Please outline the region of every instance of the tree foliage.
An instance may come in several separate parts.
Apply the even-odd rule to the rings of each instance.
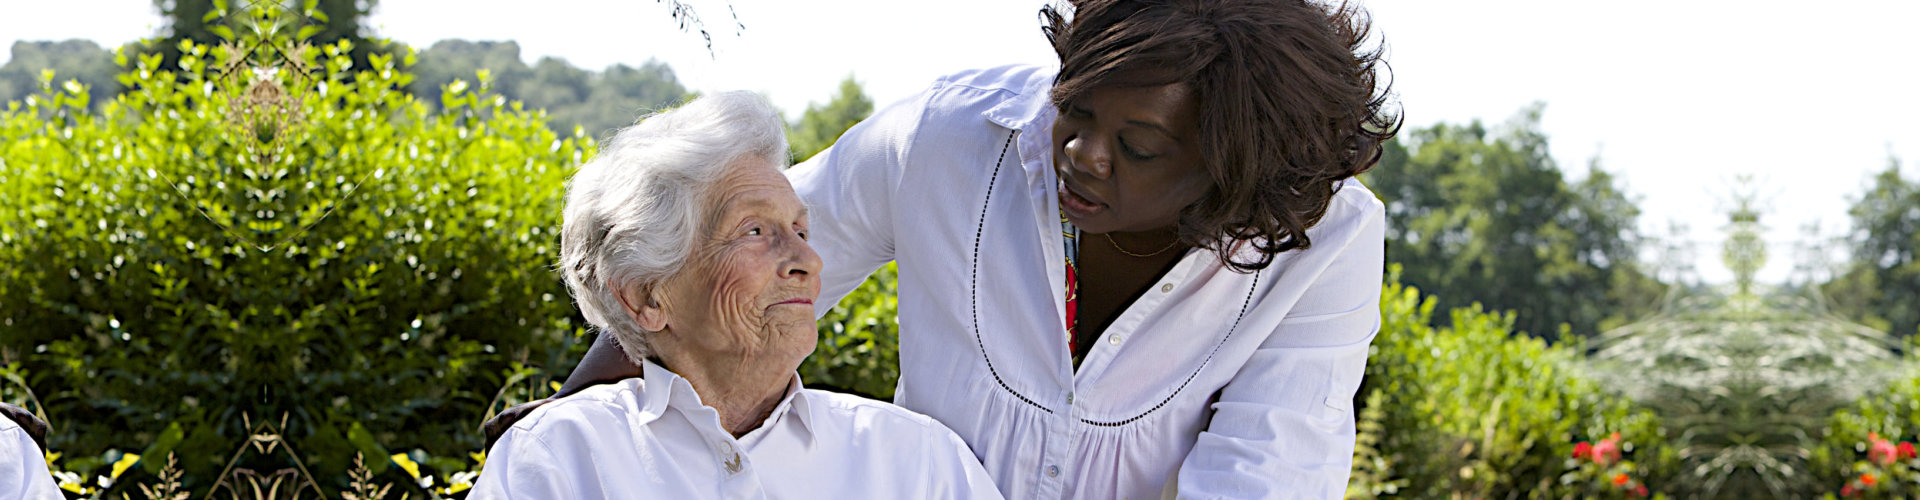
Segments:
[[[1902,174],[1899,159],[1890,158],[1886,169],[1873,176],[1870,185],[1854,199],[1849,212],[1852,227],[1848,240],[1851,258],[1842,273],[1822,287],[1838,313],[1898,336],[1910,336],[1920,333],[1920,259],[1916,259],[1916,249],[1920,247],[1920,181],[1907,180]]]
[[[859,84],[850,76],[841,82],[836,94],[825,104],[810,104],[797,122],[791,126],[789,136],[790,147],[794,161],[804,161],[830,146],[842,134],[874,111],[874,102],[864,92]]]
[[[442,86],[456,79],[472,79],[480,71],[488,72],[497,92],[508,99],[522,101],[529,108],[546,110],[551,127],[559,134],[569,135],[577,125],[590,137],[604,137],[617,128],[632,124],[640,116],[672,106],[691,97],[668,66],[657,61],[650,61],[638,67],[617,64],[597,72],[577,68],[558,58],[543,57],[530,68],[521,58],[519,45],[515,42],[444,40],[419,53],[419,64],[412,68],[417,78],[407,89],[417,95],[430,95]]]
[[[122,87],[115,77],[121,70],[113,61],[112,54],[91,41],[78,39],[58,42],[44,41],[16,41],[11,48],[11,58],[4,65],[0,65],[0,102],[22,100],[31,95],[42,92],[43,75],[47,71],[52,71],[56,81],[76,80],[87,89],[90,95],[89,110],[96,110],[103,103],[119,93]]]
[[[1562,323],[1578,334],[1589,335],[1650,311],[1663,286],[1641,271],[1638,260],[1637,208],[1614,177],[1595,162],[1581,181],[1570,184],[1549,154],[1545,135],[1540,128],[1541,104],[1525,109],[1498,135],[1477,122],[1464,126],[1441,124],[1410,131],[1407,143],[1390,143],[1380,163],[1363,178],[1388,206],[1388,260],[1405,264],[1405,283],[1435,292],[1446,309],[1478,302],[1493,310],[1517,311],[1517,329],[1548,339],[1558,338]]]

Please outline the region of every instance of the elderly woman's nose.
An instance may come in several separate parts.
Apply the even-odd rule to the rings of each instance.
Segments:
[[[806,240],[795,234],[790,234],[784,247],[787,253],[787,259],[782,263],[781,277],[792,277],[811,276],[817,278],[823,266],[822,260]]]

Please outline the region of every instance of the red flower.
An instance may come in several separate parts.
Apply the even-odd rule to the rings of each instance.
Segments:
[[[1848,497],[1853,496],[1856,491],[1853,489],[1851,485],[1844,485],[1840,491],[1840,496],[1844,497]]]
[[[1912,442],[1900,442],[1897,447],[1898,456],[1902,459],[1909,459],[1917,457],[1914,445]]]
[[[1624,473],[1617,473],[1612,480],[1613,484],[1618,487],[1624,487],[1630,480],[1629,476]]]
[[[1580,459],[1589,458],[1592,454],[1593,447],[1590,443],[1583,441],[1576,444],[1573,454],[1573,458]]]
[[[1637,497],[1645,497],[1649,495],[1648,489],[1643,485],[1637,485],[1633,491],[1633,495]]]
[[[1877,480],[1873,474],[1869,473],[1861,475],[1860,480],[1864,485],[1871,487],[1876,484]]]
[[[1884,466],[1889,465],[1897,459],[1902,453],[1898,450],[1894,444],[1888,441],[1879,439],[1874,439],[1871,443],[1868,452],[1869,460],[1879,465]]]

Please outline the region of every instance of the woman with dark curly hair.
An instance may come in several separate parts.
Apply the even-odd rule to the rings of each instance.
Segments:
[[[1355,441],[1354,398],[1379,321],[1384,225],[1382,203],[1353,177],[1372,167],[1399,125],[1375,76],[1381,53],[1361,48],[1370,25],[1360,9],[1287,0],[1085,0],[1066,12],[1044,8],[1045,29],[1061,61],[1060,69],[1005,67],[954,74],[852,128],[832,148],[788,172],[795,188],[812,210],[815,247],[824,261],[822,313],[887,261],[898,261],[901,378],[894,402],[940,420],[962,436],[1008,498],[1275,497],[1335,498],[1343,495]],[[634,373],[617,348],[596,344],[567,388]]]

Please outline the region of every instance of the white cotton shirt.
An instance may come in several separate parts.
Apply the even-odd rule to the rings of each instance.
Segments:
[[[1191,251],[1104,330],[1077,371],[1070,361],[1064,324],[1064,248],[1051,154],[1051,69],[1006,67],[950,75],[917,96],[888,107],[845,133],[831,149],[788,171],[796,190],[809,206],[813,245],[824,261],[822,312],[888,260],[898,261],[901,378],[894,402],[939,420],[963,437],[1008,499],[1157,498],[1168,492],[1183,498],[1339,498],[1345,492],[1355,440],[1355,422],[1351,402],[1363,374],[1370,343],[1378,329],[1384,245],[1384,207],[1370,191],[1354,179],[1341,182],[1320,223],[1308,230],[1312,248],[1279,254],[1265,270],[1245,275],[1226,269],[1206,250]]]
[[[649,498],[694,499],[854,499],[858,498],[999,499],[1000,495],[963,442],[939,422],[889,404],[846,395],[803,389],[796,374],[786,396],[761,426],[736,440],[722,427],[717,412],[703,404],[688,381],[651,362],[645,362],[642,377],[595,386],[540,407],[509,429],[492,447],[471,499],[584,499]]]
[[[26,431],[11,419],[0,416],[0,498],[35,500],[63,500],[64,496],[58,488],[47,465],[45,456]]]

